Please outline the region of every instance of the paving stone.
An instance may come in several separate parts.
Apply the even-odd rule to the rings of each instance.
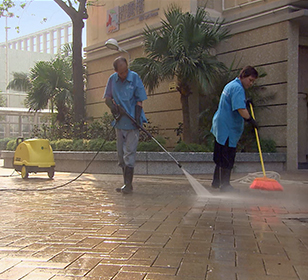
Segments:
[[[207,269],[207,266],[201,263],[193,263],[185,261],[184,260],[181,264],[177,274],[180,277],[192,277],[192,279],[194,278],[201,277],[205,278],[206,273]]]
[[[93,280],[102,279],[119,280],[124,279],[149,280],[255,280],[306,280],[308,263],[308,228],[306,223],[290,218],[307,216],[308,208],[305,197],[308,197],[308,187],[295,183],[286,185],[284,192],[274,193],[251,191],[247,186],[237,185],[242,191],[235,196],[217,193],[209,198],[198,198],[184,176],[135,176],[136,184],[133,195],[127,196],[115,193],[114,184],[122,185],[122,176],[114,175],[94,175],[88,174],[66,187],[46,192],[2,192],[0,198],[1,207],[0,214],[0,279],[12,279]],[[26,181],[20,178],[2,178],[8,186],[33,188],[64,183],[75,174],[58,173],[54,180],[30,178]],[[297,192],[296,197],[289,195]]]

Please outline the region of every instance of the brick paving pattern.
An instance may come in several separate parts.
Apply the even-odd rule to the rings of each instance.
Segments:
[[[237,194],[223,194],[210,190],[214,195],[207,198],[198,198],[184,176],[135,176],[134,194],[126,196],[115,192],[114,188],[121,185],[123,179],[118,175],[99,175],[87,174],[65,187],[47,191],[0,191],[0,217],[1,221],[0,240],[0,279],[45,280],[81,279],[128,280],[294,280],[308,280],[308,172],[304,171],[287,175],[281,183],[285,190],[281,192],[268,192],[249,189],[249,185],[233,184],[242,191]],[[24,180],[19,176],[1,177],[1,189],[7,188],[34,189],[61,185],[78,174],[56,173],[54,181],[42,174],[30,175],[28,180]],[[196,176],[201,183],[209,189],[209,176]],[[9,170],[2,169],[2,173],[10,174]]]

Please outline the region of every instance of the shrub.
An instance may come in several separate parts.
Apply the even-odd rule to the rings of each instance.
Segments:
[[[50,142],[50,146],[51,146],[53,151],[57,150],[56,149],[56,144],[57,140],[53,140],[51,141]]]
[[[188,144],[182,141],[176,145],[174,149],[175,152],[209,152],[209,148],[208,148],[204,145],[196,144],[194,143]]]
[[[5,139],[0,139],[0,150],[6,150],[7,148],[7,144],[10,140],[14,140],[10,138],[3,138]]]
[[[56,150],[68,151],[72,150],[73,142],[73,140],[71,139],[60,139],[55,142]]]
[[[97,150],[104,151],[116,151],[116,141],[106,141],[105,139],[99,138],[97,139],[93,139],[89,140],[88,146],[88,150],[91,151],[99,151]]]
[[[114,141],[107,141],[103,147],[102,146],[102,151],[116,151],[117,149],[116,144],[116,140],[112,140]]]
[[[275,153],[277,152],[276,143],[273,139],[262,139],[261,141],[261,145],[262,151],[270,153]]]
[[[162,151],[161,147],[152,139],[150,141],[146,142],[139,142],[138,144],[137,151],[151,151],[153,152],[158,151]],[[166,140],[161,136],[157,136],[155,139],[162,145],[164,146],[166,142]]]
[[[76,139],[78,140],[73,140],[73,141],[72,145],[71,150],[76,151],[86,151],[88,148],[88,144],[89,140],[81,139]]]
[[[6,148],[6,149],[11,151],[15,151],[17,146],[16,139],[11,139],[13,140],[8,141]]]

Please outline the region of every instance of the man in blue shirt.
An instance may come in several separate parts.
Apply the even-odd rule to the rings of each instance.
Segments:
[[[215,137],[214,157],[213,158],[216,165],[213,178],[212,185],[213,188],[220,188],[221,191],[234,191],[234,188],[230,184],[231,171],[233,167],[236,153],[236,146],[243,132],[244,126],[244,120],[250,123],[255,128],[257,128],[257,124],[251,116],[246,108],[246,103],[245,90],[252,86],[254,82],[258,77],[258,73],[254,67],[247,66],[242,69],[239,76],[225,86],[220,98],[219,106],[213,118],[211,131]]]
[[[134,171],[136,153],[139,140],[139,128],[124,114],[120,114],[123,109],[136,120],[137,125],[141,125],[147,121],[142,106],[142,102],[147,99],[147,96],[142,82],[138,74],[128,69],[128,65],[127,60],[123,57],[119,57],[114,61],[113,65],[115,73],[110,76],[108,80],[104,95],[105,101],[107,105],[110,109],[116,120],[113,124],[116,127],[117,143],[118,165],[122,167],[124,179],[124,185],[116,190],[124,194],[128,194],[132,192],[133,188],[132,184]]]

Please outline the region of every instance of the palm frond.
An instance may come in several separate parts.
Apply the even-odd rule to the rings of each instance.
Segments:
[[[149,93],[153,93],[156,87],[157,89],[158,86],[160,81],[163,79],[161,71],[161,63],[158,61],[152,59],[146,58],[137,58],[131,63],[130,68],[132,70],[136,72],[141,78],[145,87],[148,89]]]
[[[27,74],[22,72],[13,72],[13,80],[9,82],[8,86],[7,84],[7,89],[11,89],[19,91],[23,91],[27,92],[31,88],[31,84],[29,78]]]

